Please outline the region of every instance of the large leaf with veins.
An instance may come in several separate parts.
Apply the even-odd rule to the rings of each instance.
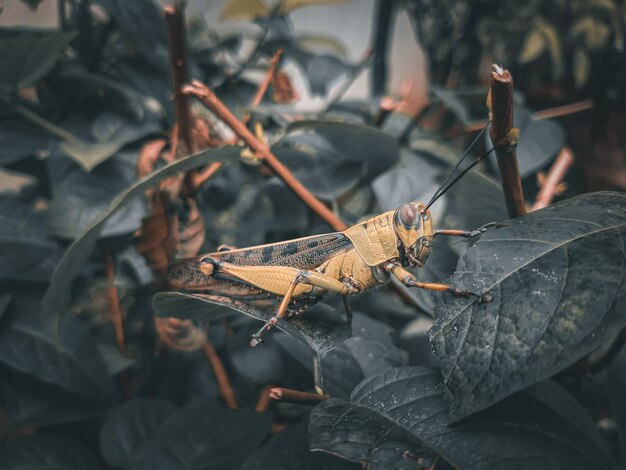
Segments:
[[[489,303],[443,296],[443,300],[436,308],[436,315],[430,337],[434,352],[441,362],[447,397],[451,405],[451,414],[458,418],[482,409],[520,389],[551,376],[603,344],[612,333],[626,324],[625,250],[626,236],[626,193],[601,192],[583,195],[509,221],[507,226],[484,234],[460,260],[450,282],[455,286],[476,292],[493,294],[493,301]]]

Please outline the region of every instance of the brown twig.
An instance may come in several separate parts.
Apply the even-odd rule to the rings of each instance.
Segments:
[[[297,404],[304,404],[313,405],[329,399],[330,395],[322,395],[283,388],[276,387],[271,389],[269,393],[269,397],[274,400]]]
[[[534,211],[548,206],[552,201],[557,192],[557,188],[574,162],[574,157],[572,151],[567,147],[563,147],[557,158],[549,171],[547,176],[543,182],[540,190],[533,205],[531,210]]]
[[[106,290],[106,294],[109,304],[110,317],[114,330],[116,345],[122,354],[126,354],[125,341],[125,337],[123,325],[123,317],[120,305],[119,294],[115,286],[114,281],[115,275],[113,257],[110,249],[106,253],[105,274],[108,281],[108,285]],[[130,387],[126,371],[120,372],[120,382],[123,400],[128,400],[130,397]]]
[[[236,400],[235,395],[229,380],[222,363],[212,344],[205,338],[202,344],[202,347],[207,357],[213,368],[221,394],[225,401],[227,406],[231,409],[240,409]]]
[[[270,402],[270,392],[274,387],[270,385],[263,388],[260,394],[259,399],[255,408],[256,413],[262,413],[266,411],[269,407]]]
[[[115,334],[116,344],[119,350],[123,353],[125,353],[125,340],[123,326],[123,319],[119,299],[119,295],[114,283],[114,264],[112,255],[110,250],[107,250],[105,271],[108,282],[107,291],[107,297],[109,301],[110,313],[111,321],[113,325]]]
[[[233,115],[230,111],[207,86],[195,80],[191,85],[186,85],[182,88],[183,93],[190,94],[201,100],[205,106],[226,123],[277,175],[297,196],[332,227],[336,230],[341,231],[346,229],[347,225],[342,221],[325,205],[306,189],[280,161],[273,155],[268,146],[257,139],[248,129],[243,122]]]
[[[253,108],[257,107],[261,104],[262,100],[266,93],[273,78],[275,74],[282,55],[283,51],[282,49],[278,49],[275,53],[271,60],[270,65],[268,69],[265,74],[264,78],[258,89],[256,94],[252,102],[252,106]]]
[[[550,119],[553,118],[560,117],[588,110],[593,108],[594,104],[593,100],[588,99],[582,101],[538,111],[531,114],[531,117],[536,120]]]
[[[495,151],[500,172],[501,180],[508,211],[510,217],[515,217],[526,214],[526,210],[515,150],[518,132],[515,132],[513,125],[513,80],[509,71],[495,65],[490,77],[490,100],[491,120],[490,135]]]
[[[178,127],[178,134],[181,140],[185,143],[187,147],[186,151],[190,153],[194,151],[193,143],[191,135],[191,120],[188,97],[181,90],[182,86],[189,81],[186,41],[185,17],[184,13],[185,3],[176,1],[174,5],[165,7],[164,11],[169,40],[170,63],[171,67],[175,106],[176,110],[176,120]]]
[[[532,112],[531,119],[538,120],[550,119],[569,115],[588,110],[594,108],[594,102],[590,99],[565,105]],[[488,121],[475,121],[463,127],[461,131],[450,135],[449,137],[451,138],[455,137],[461,133],[479,132],[484,128]]]

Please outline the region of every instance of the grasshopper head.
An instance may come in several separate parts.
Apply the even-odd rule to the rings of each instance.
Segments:
[[[394,218],[394,222],[396,233],[403,247],[407,258],[410,264],[419,267],[423,266],[426,261],[429,254],[433,232],[431,216],[430,212],[426,209],[424,204],[417,202],[410,202],[404,204],[397,209]]]

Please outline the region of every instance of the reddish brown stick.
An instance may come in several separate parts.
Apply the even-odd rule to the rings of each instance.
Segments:
[[[511,74],[506,70],[494,65],[495,71],[491,72],[490,83],[490,90],[492,123],[490,129],[490,135],[495,151],[500,172],[501,180],[508,211],[510,217],[515,217],[526,214],[526,210],[517,161],[515,147],[517,142],[512,140],[511,130],[513,129],[513,80]]]
[[[270,401],[270,392],[275,387],[271,386],[267,386],[262,389],[260,394],[259,399],[255,408],[256,413],[262,413],[266,411],[269,407]]]
[[[109,249],[106,256],[105,272],[108,282],[108,284],[106,292],[109,304],[110,318],[114,328],[116,344],[122,354],[126,354],[125,343],[125,337],[123,325],[123,316],[121,311],[118,291],[114,284],[114,276],[115,278],[113,257]],[[123,400],[128,400],[130,397],[130,387],[127,372],[123,370],[120,374],[120,383]]]
[[[594,108],[594,102],[590,99],[581,101],[547,109],[536,111],[531,114],[531,119],[538,120],[550,119],[569,115],[588,110]],[[476,132],[481,131],[487,123],[487,121],[476,121],[462,128],[462,132]],[[451,133],[450,138],[455,137],[461,133],[460,131],[455,133]]]
[[[240,409],[236,400],[235,395],[229,380],[222,363],[212,344],[205,338],[202,343],[202,347],[208,359],[211,364],[215,374],[221,394],[225,401],[227,406],[231,409]]]
[[[123,353],[125,353],[125,340],[123,326],[123,318],[120,306],[119,295],[114,283],[114,266],[112,254],[109,249],[106,258],[106,276],[108,281],[107,292],[107,297],[109,301],[110,313],[111,321],[113,325],[117,348]]]
[[[269,393],[269,397],[275,400],[297,404],[308,404],[310,405],[319,403],[330,398],[330,395],[322,395],[277,387],[278,388],[272,388]]]
[[[563,179],[574,162],[574,157],[572,151],[568,147],[564,147],[559,154],[543,183],[534,203],[531,210],[534,211],[546,207],[552,202],[559,184]]]
[[[281,56],[283,52],[282,49],[278,49],[274,55],[271,60],[270,66],[266,72],[263,80],[259,87],[255,96],[252,102],[252,107],[258,107],[266,93],[273,78],[276,72]]]
[[[189,81],[186,41],[186,33],[184,9],[184,3],[180,4],[177,0],[173,6],[166,6],[164,10],[169,40],[169,47],[173,89],[176,112],[176,121],[178,125],[178,133],[181,140],[185,143],[187,147],[186,151],[190,153],[194,151],[193,142],[191,134],[191,121],[188,96],[181,92],[182,86]]]
[[[306,189],[280,161],[272,153],[266,145],[257,139],[239,119],[233,115],[230,111],[207,86],[195,80],[191,85],[183,86],[183,92],[195,96],[202,101],[205,106],[221,119],[262,159],[297,196],[333,228],[338,231],[344,231],[348,226],[342,221],[325,205]]]

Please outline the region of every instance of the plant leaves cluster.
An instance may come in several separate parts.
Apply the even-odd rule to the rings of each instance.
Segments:
[[[474,229],[490,222],[505,222],[469,241],[437,236],[427,265],[413,272],[421,282],[444,282],[488,296],[488,302],[390,285],[349,298],[354,315],[350,324],[340,298],[328,296],[293,318],[281,319],[260,348],[249,348],[250,335],[272,316],[280,299],[233,299],[225,292],[180,292],[169,289],[137,240],[147,225],[165,233],[199,226],[189,252],[209,253],[224,245],[246,247],[330,232],[329,226],[248,150],[232,142],[215,117],[194,106],[193,121],[204,128],[205,145],[189,156],[177,147],[166,29],[160,6],[151,0],[82,0],[69,3],[64,31],[0,30],[2,77],[0,81],[0,165],[11,171],[29,173],[32,184],[0,195],[0,468],[277,469],[618,468],[626,463],[625,362],[624,358],[626,198],[622,192],[585,193],[575,179],[556,204],[509,221],[494,166],[485,161],[430,207],[437,228]],[[364,65],[351,62],[339,40],[295,32],[290,14],[295,10],[330,0],[289,0],[273,8],[268,1],[227,2],[223,16],[253,20],[252,34],[219,37],[198,20],[188,25],[189,75],[213,86],[217,96],[261,138],[292,174],[349,225],[410,201],[428,201],[456,163],[469,138],[445,139],[486,119],[485,88],[473,82],[453,89],[436,85],[454,63],[465,82],[468,52],[482,41],[491,16],[486,14],[474,36],[457,44],[468,25],[477,24],[470,4],[454,2],[406,2],[419,33],[430,20],[432,28],[419,36],[434,67],[429,106],[417,120],[381,109],[380,98],[338,100],[328,92],[342,80],[351,81]],[[528,204],[534,199],[536,172],[548,169],[569,137],[559,122],[539,119],[523,101],[531,92],[517,97],[515,122],[522,132],[517,152]],[[283,49],[283,63],[295,63],[311,94],[327,97],[328,108],[303,115],[272,104],[271,89],[257,108],[250,106],[259,86],[248,71],[263,70],[277,49]],[[548,18],[535,17],[519,53],[520,68],[548,58],[568,70],[568,53],[560,52]],[[321,366],[324,390],[333,397],[313,407],[268,400],[269,386],[313,392],[314,361]],[[601,22],[591,12],[574,23],[572,37],[590,51],[607,46]],[[222,166],[195,186],[185,186],[214,163]],[[488,150],[491,142],[479,139],[469,159]],[[144,149],[156,142],[158,149],[147,165]],[[154,199],[161,201],[162,217],[145,222],[155,212]],[[520,74],[531,87],[544,78]],[[456,14],[440,20],[444,10]]]

